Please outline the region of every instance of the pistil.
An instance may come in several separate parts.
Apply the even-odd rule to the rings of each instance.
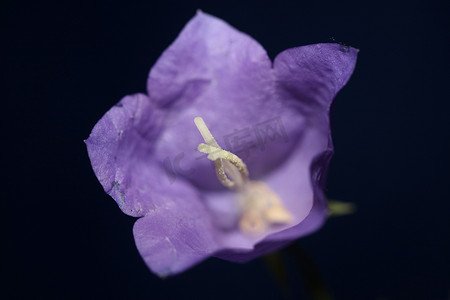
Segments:
[[[194,121],[205,142],[198,145],[198,150],[203,153],[208,154],[208,159],[214,162],[217,176],[221,183],[228,188],[233,189],[237,189],[239,201],[242,209],[242,213],[238,224],[240,229],[245,233],[251,235],[258,235],[264,232],[270,225],[279,224],[287,224],[293,222],[293,217],[284,207],[280,199],[267,185],[262,182],[249,180],[249,173],[246,164],[236,155],[221,148],[216,141],[201,117],[196,117]]]

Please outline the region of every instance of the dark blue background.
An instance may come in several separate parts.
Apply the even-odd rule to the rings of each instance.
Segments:
[[[3,2],[0,15],[2,91],[2,147],[5,152],[2,159],[2,215],[6,220],[3,263],[7,279],[1,293],[8,298],[39,298],[234,299],[276,299],[282,295],[261,259],[242,265],[211,259],[177,277],[163,281],[150,273],[137,252],[131,231],[134,219],[123,214],[111,198],[104,193],[91,169],[83,141],[99,118],[124,95],[144,91],[149,69],[198,8],[219,17],[252,36],[266,48],[271,58],[286,48],[321,42],[341,42],[361,50],[353,78],[337,97],[332,113],[333,134],[336,153],[332,161],[326,192],[329,197],[355,203],[359,210],[352,216],[330,219],[320,231],[299,241],[317,264],[336,299],[448,299],[450,291],[450,250],[449,75],[448,14],[442,2],[289,1],[223,1],[212,4],[208,1],[140,1],[51,2]],[[295,286],[295,296],[306,297],[303,285]]]

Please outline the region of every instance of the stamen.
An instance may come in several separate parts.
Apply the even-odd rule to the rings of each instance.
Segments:
[[[208,154],[208,159],[214,161],[216,170],[216,175],[223,185],[230,188],[242,187],[248,178],[248,171],[244,162],[236,155],[221,148],[213,137],[205,123],[201,117],[196,117],[194,121],[197,127],[206,143],[199,144],[198,149],[200,152]]]
[[[256,235],[260,234],[271,224],[287,224],[293,222],[293,216],[286,210],[278,197],[267,185],[262,182],[256,181],[249,181],[245,186],[241,193],[241,201],[244,212],[239,223],[239,228],[244,232],[251,235]]]

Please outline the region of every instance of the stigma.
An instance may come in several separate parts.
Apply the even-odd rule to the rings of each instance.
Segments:
[[[257,236],[276,225],[285,225],[292,222],[293,218],[283,205],[277,194],[272,191],[266,184],[260,181],[255,181],[249,180],[249,173],[246,164],[235,154],[220,147],[201,117],[195,117],[194,122],[203,138],[206,143],[200,143],[198,147],[199,151],[208,155],[208,159],[214,162],[217,178],[227,188],[236,190],[241,213],[238,223],[239,229],[246,234],[253,236]]]

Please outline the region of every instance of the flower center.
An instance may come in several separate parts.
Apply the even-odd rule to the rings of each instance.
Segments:
[[[197,117],[193,120],[206,143],[199,143],[198,150],[203,153],[208,154],[208,159],[214,162],[217,176],[220,182],[228,188],[237,190],[239,203],[241,208],[241,216],[238,224],[240,229],[245,233],[251,235],[259,235],[272,225],[290,223],[293,219],[292,215],[286,210],[278,196],[265,184],[259,181],[252,181],[248,179],[249,173],[246,164],[236,155],[221,148],[210,132],[204,121],[201,117]]]

